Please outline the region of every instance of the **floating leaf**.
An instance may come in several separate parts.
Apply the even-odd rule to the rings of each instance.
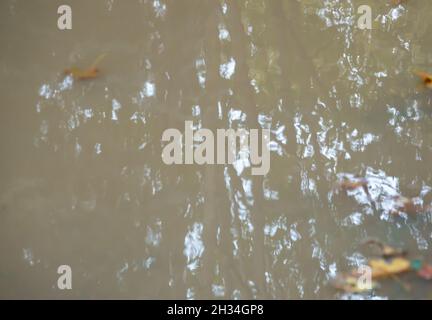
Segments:
[[[72,67],[74,68],[66,69],[64,72],[65,74],[70,75],[75,79],[80,80],[86,80],[96,78],[99,74],[99,70],[96,68],[91,68],[83,70],[78,68]]]
[[[394,202],[393,207],[394,207],[391,213],[397,215],[403,212],[408,214],[413,215],[424,212],[428,210],[428,207],[423,207],[419,198],[409,198],[399,195],[392,197],[392,199]]]
[[[423,265],[420,270],[417,271],[417,274],[422,278],[428,280],[432,280],[432,265],[427,264],[423,264]]]
[[[74,79],[81,80],[85,80],[92,79],[96,78],[99,74],[99,70],[97,66],[103,59],[106,55],[107,54],[100,54],[102,55],[98,56],[91,66],[86,69],[82,69],[74,67],[65,70],[64,73],[68,75],[71,75]]]
[[[415,74],[420,77],[422,81],[425,86],[426,87],[432,89],[432,74],[431,74],[424,72],[420,71],[416,71]]]
[[[363,178],[354,179],[350,179],[346,177],[343,177],[343,178],[336,182],[335,186],[334,188],[338,191],[344,191],[342,192],[352,191],[358,188],[363,188],[367,194],[368,192],[367,187],[368,183],[367,179]]]
[[[372,269],[372,278],[376,279],[377,278],[381,278],[388,277],[405,272],[411,270],[411,263],[409,260],[402,258],[398,257],[391,260],[379,259],[371,259],[368,264]]]
[[[402,256],[406,255],[406,251],[400,248],[396,248],[383,243],[380,241],[376,239],[368,239],[363,242],[363,244],[376,246],[379,250],[379,255],[380,255],[385,258],[389,258],[398,256]]]
[[[397,256],[401,256],[406,254],[406,251],[402,250],[404,249],[396,248],[392,247],[384,244],[382,247],[382,256],[387,258]]]

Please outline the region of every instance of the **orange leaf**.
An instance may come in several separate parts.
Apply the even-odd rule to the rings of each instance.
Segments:
[[[352,191],[356,189],[361,187],[367,191],[367,187],[368,183],[367,179],[363,178],[354,179],[352,180],[346,177],[343,178],[336,182],[336,184],[334,188],[338,191],[344,191],[342,192]]]
[[[70,75],[74,78],[78,80],[86,80],[95,78],[99,75],[99,71],[96,67],[91,67],[91,68],[83,70],[78,68],[72,68],[64,70],[65,74]]]
[[[415,74],[420,77],[424,85],[428,88],[432,89],[432,75],[425,72],[420,71],[416,71]]]
[[[91,66],[86,69],[80,69],[75,67],[68,69],[64,70],[65,74],[70,75],[74,78],[78,80],[83,80],[92,79],[96,78],[99,74],[99,70],[96,66],[105,58],[106,54],[104,53],[100,55],[96,58],[96,59]]]

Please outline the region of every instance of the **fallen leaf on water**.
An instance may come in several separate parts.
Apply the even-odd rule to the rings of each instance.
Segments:
[[[356,190],[360,188],[364,191],[371,205],[375,209],[375,205],[368,188],[369,181],[366,178],[357,176],[343,176],[333,185],[332,192],[335,194],[344,193],[342,194],[348,195],[348,192]]]
[[[368,183],[367,179],[363,178],[351,179],[344,177],[343,178],[336,182],[334,188],[337,192],[343,192],[352,191],[358,188],[363,188],[363,189],[368,195],[368,189],[367,187]]]
[[[107,54],[100,54],[102,55],[98,56],[91,66],[85,69],[81,69],[76,67],[69,68],[64,71],[65,74],[70,75],[75,79],[80,80],[85,80],[92,79],[96,78],[99,74],[100,72],[97,66],[103,59],[106,55]]]
[[[421,213],[428,210],[428,206],[424,207],[421,203],[421,199],[417,198],[409,198],[399,195],[392,197],[392,199],[394,202],[394,208],[391,212],[392,214],[396,214],[397,215],[403,212],[412,215],[416,214]]]
[[[420,77],[420,78],[425,86],[426,87],[432,89],[432,74],[431,74],[424,72],[420,71],[416,71],[415,74]]]
[[[96,78],[99,74],[99,70],[96,68],[91,68],[83,70],[75,67],[72,68],[68,69],[67,68],[64,72],[65,74],[70,75],[75,79],[80,80],[84,80]]]
[[[427,264],[423,264],[423,265],[420,270],[417,271],[417,274],[422,278],[428,280],[432,280],[432,265]]]
[[[379,259],[371,259],[368,263],[372,270],[372,277],[373,279],[389,277],[398,274],[412,270],[411,269],[411,263],[409,260],[402,258],[398,257],[391,260]]]
[[[365,245],[371,245],[375,246],[379,249],[379,253],[378,254],[385,258],[389,258],[398,256],[402,256],[406,255],[407,252],[403,249],[390,246],[376,239],[370,238],[365,240],[363,243]]]

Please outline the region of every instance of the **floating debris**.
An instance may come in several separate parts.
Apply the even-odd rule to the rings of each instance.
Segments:
[[[335,184],[333,188],[333,190],[337,193],[343,192],[345,194],[350,191],[353,191],[359,188],[362,188],[369,197],[368,184],[368,180],[365,178],[359,177],[355,177],[351,178],[346,176],[342,176]]]
[[[431,74],[424,72],[420,71],[416,71],[415,73],[421,80],[426,88],[432,89],[432,74]]]
[[[107,54],[101,54],[93,63],[91,66],[85,69],[81,69],[76,67],[74,67],[64,70],[64,73],[73,77],[74,79],[79,80],[84,80],[93,79],[99,76],[100,72],[100,71],[97,67],[97,66],[103,59],[106,55]]]
[[[368,187],[367,186],[368,181],[364,178],[358,178],[360,179],[355,181],[348,179],[346,176],[336,183],[336,189],[342,191],[351,191],[361,187],[362,188]]]
[[[411,269],[411,262],[407,259],[398,257],[391,259],[373,259],[369,260],[368,264],[372,270],[372,279],[384,278],[410,271]]]
[[[395,248],[384,243],[376,239],[370,238],[365,240],[362,244],[365,245],[369,245],[377,247],[379,250],[379,255],[386,259],[399,256],[405,256],[407,253],[407,251],[403,249],[399,248]]]
[[[415,272],[421,278],[425,280],[432,280],[432,265],[425,263],[420,259],[411,259],[405,258],[407,251],[403,249],[392,247],[374,238],[369,238],[362,242],[363,245],[372,245],[378,247],[382,258],[373,258],[368,260],[366,269],[364,265],[354,269],[349,272],[339,274],[330,280],[330,284],[336,289],[344,291],[347,293],[354,293],[359,294],[366,293],[372,290],[381,287],[377,280],[389,279],[400,284],[405,291],[412,291],[412,286],[399,278],[399,275],[411,272]]]
[[[424,279],[428,280],[432,280],[432,265],[427,264],[423,264],[423,265],[421,269],[417,271],[418,276],[419,276]]]
[[[416,259],[411,261],[411,265],[412,269],[416,271],[418,276],[426,280],[432,280],[432,265],[425,263],[423,263],[423,261],[419,259]]]
[[[409,215],[413,215],[425,212],[425,211],[430,210],[428,206],[424,207],[421,199],[417,197],[413,198],[409,198],[399,195],[390,198],[391,201],[393,201],[392,206],[390,213],[396,215],[400,215],[401,213],[405,213]]]
[[[72,68],[68,69],[67,69],[63,72],[67,75],[71,75],[74,79],[81,80],[86,80],[96,78],[99,74],[99,69],[95,68],[91,68],[83,70],[75,67]]]
[[[368,201],[373,209],[376,210],[375,204],[371,195],[369,191],[369,180],[365,178],[356,175],[346,174],[338,174],[338,179],[334,184],[332,190],[333,194],[339,194],[341,193],[345,195],[349,195],[349,193],[354,192],[359,189],[363,190],[364,193]]]

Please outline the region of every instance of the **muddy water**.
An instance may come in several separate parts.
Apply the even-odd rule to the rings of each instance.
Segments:
[[[66,1],[37,1],[3,0],[0,4],[0,148],[0,297],[7,298],[348,298],[352,296],[335,291],[327,282],[332,276],[365,263],[368,256],[360,245],[365,238],[373,237],[408,250],[411,256],[432,259],[430,248],[432,241],[431,213],[394,217],[389,200],[399,194],[431,203],[432,117],[431,93],[420,88],[412,70],[432,71],[431,2],[426,0],[409,1],[394,7],[390,1],[312,1],[173,1],[159,0],[121,1],[71,1],[73,26],[68,32],[57,30],[57,8]],[[192,120],[197,128],[271,128],[271,168],[266,176],[252,176],[247,162],[238,161],[233,165],[166,165],[161,161],[163,131],[168,128],[184,129],[184,120]],[[412,291],[404,290],[399,282],[388,282],[367,298],[430,298],[431,285],[408,276]],[[100,76],[89,81],[77,81],[63,74],[64,68],[89,66],[102,54],[107,54],[99,64]],[[343,175],[367,177],[369,196],[360,188],[344,194],[334,192],[334,182]],[[372,6],[373,30],[357,29],[357,7],[363,4]],[[73,289],[64,291],[57,289],[57,267],[66,264],[72,268]]]

